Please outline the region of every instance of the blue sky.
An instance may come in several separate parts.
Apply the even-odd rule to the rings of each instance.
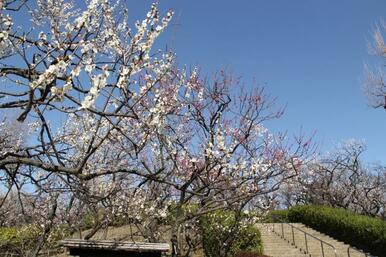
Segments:
[[[241,0],[236,1],[204,0],[166,0],[160,2],[160,8],[164,14],[169,9],[176,11],[172,23],[158,41],[156,47],[173,49],[177,54],[180,65],[199,66],[204,74],[210,76],[220,69],[224,68],[236,75],[241,75],[246,85],[252,86],[254,81],[264,86],[270,94],[278,97],[278,104],[287,105],[285,116],[278,121],[267,125],[273,131],[288,131],[288,134],[298,134],[301,128],[304,132],[311,134],[316,131],[315,142],[319,144],[321,152],[331,150],[344,140],[355,139],[362,141],[368,146],[364,156],[366,161],[386,164],[386,110],[373,110],[368,104],[362,90],[362,82],[364,78],[364,63],[373,63],[374,59],[368,52],[368,45],[372,40],[372,30],[382,18],[386,21],[386,0]],[[133,21],[144,18],[152,2],[148,0],[127,0],[130,17]],[[25,18],[20,17],[19,23]]]
[[[296,133],[302,128],[306,133],[316,131],[315,139],[323,151],[331,150],[340,142],[351,139],[358,139],[368,145],[364,157],[366,161],[386,164],[386,155],[385,151],[386,111],[372,109],[368,104],[362,90],[362,82],[364,78],[364,64],[374,62],[368,51],[368,45],[372,40],[372,30],[381,19],[386,19],[386,0],[319,0],[275,0],[201,1],[176,1],[161,1],[160,8],[164,11],[172,9],[176,12],[171,26],[161,39],[161,44],[167,45],[176,51],[180,64],[199,65],[205,74],[210,75],[219,69],[224,68],[243,77],[244,82],[251,85],[254,79],[273,95],[278,97],[278,103],[287,105],[286,112],[281,120],[269,125],[273,130],[287,130],[289,134]],[[133,18],[140,19],[152,2],[131,0],[129,5]]]

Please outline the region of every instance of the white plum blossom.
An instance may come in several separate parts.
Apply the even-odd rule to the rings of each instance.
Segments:
[[[91,108],[94,104],[101,90],[106,86],[108,77],[109,77],[109,72],[105,69],[103,73],[102,74],[94,75],[91,80],[92,82],[92,87],[91,87],[88,95],[83,100],[81,108],[84,109]]]
[[[11,17],[7,14],[4,14],[2,10],[1,9],[3,8],[0,8],[0,58],[1,58],[8,55],[8,54],[12,53],[12,49],[13,47],[11,42],[9,38],[9,34],[11,30],[13,25],[13,21]]]
[[[129,29],[130,21],[125,1],[102,0],[70,1],[31,0],[22,5],[19,11],[8,14],[1,12],[0,65],[2,81],[0,81],[0,108],[9,108],[19,124],[29,124],[33,130],[27,140],[16,134],[0,142],[0,187],[20,191],[27,199],[22,199],[31,209],[31,222],[47,230],[59,227],[69,228],[71,233],[82,231],[84,239],[91,239],[98,230],[106,229],[119,219],[136,227],[144,240],[155,241],[160,240],[163,228],[171,229],[165,235],[173,234],[183,239],[182,233],[191,232],[199,239],[197,222],[202,215],[220,209],[236,209],[256,203],[261,207],[260,197],[271,195],[276,186],[300,170],[305,151],[301,139],[292,147],[285,145],[283,138],[268,132],[262,122],[279,116],[271,109],[273,105],[266,100],[262,90],[244,91],[233,77],[223,70],[212,78],[204,79],[197,68],[190,70],[179,67],[175,53],[154,50],[154,43],[172,20],[173,10],[161,15],[157,4],[153,4],[143,20],[136,22],[133,29]],[[11,15],[27,15],[32,32]],[[85,231],[85,223],[89,217],[92,229]],[[7,131],[0,122],[0,130],[15,133],[16,129]],[[175,212],[175,219],[169,216]],[[41,243],[48,243],[44,237]],[[36,201],[36,210],[32,209]]]
[[[56,78],[64,75],[69,64],[68,60],[60,60],[55,63],[56,64],[51,64],[38,78],[30,83],[30,87],[33,89],[39,88],[43,89],[48,85],[52,83]]]

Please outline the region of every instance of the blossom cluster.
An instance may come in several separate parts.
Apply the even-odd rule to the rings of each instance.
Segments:
[[[0,58],[4,57],[11,53],[12,45],[11,40],[10,42],[9,34],[12,28],[13,22],[12,18],[7,14],[6,14],[3,9],[5,7],[1,5],[5,4],[1,2],[0,5]]]
[[[2,13],[2,31],[7,31],[0,44],[11,35],[16,53],[12,58],[28,63],[28,68],[7,65],[7,57],[0,64],[10,85],[16,85],[15,76],[21,81],[16,90],[10,90],[7,83],[0,84],[0,104],[14,109],[19,121],[32,124],[31,140],[22,140],[22,135],[13,135],[0,142],[0,159],[6,167],[16,167],[16,179],[8,177],[10,173],[4,172],[5,187],[13,188],[15,182],[22,192],[27,184],[31,186],[25,194],[31,197],[39,210],[35,211],[37,222],[47,229],[54,224],[66,222],[73,231],[84,229],[84,221],[76,217],[91,215],[93,228],[87,237],[92,237],[94,232],[113,223],[115,219],[124,218],[142,229],[148,240],[153,240],[152,236],[166,219],[171,208],[184,215],[184,206],[194,206],[184,218],[179,216],[173,229],[178,231],[186,225],[195,226],[198,217],[214,209],[240,207],[252,203],[265,208],[267,201],[260,196],[269,194],[302,164],[302,153],[283,144],[284,139],[269,132],[262,122],[280,116],[270,112],[271,105],[261,90],[245,92],[233,77],[222,71],[212,79],[203,79],[197,67],[189,71],[178,66],[175,53],[153,50],[154,42],[171,21],[174,12],[169,11],[162,17],[156,4],[152,5],[144,20],[136,22],[134,30],[129,28],[127,12],[121,1],[91,0],[77,9],[76,1],[37,1],[35,8],[27,8],[37,33],[23,34],[13,28],[12,21]],[[47,219],[52,209],[56,212],[52,219]],[[5,125],[0,123],[0,132],[5,130]]]

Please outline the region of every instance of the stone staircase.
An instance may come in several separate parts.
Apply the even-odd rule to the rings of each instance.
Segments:
[[[258,223],[258,227],[261,233],[262,241],[264,249],[264,254],[271,257],[308,257],[309,255],[303,253],[297,248],[292,245],[287,241],[279,236],[273,231],[271,226],[267,223]]]
[[[367,254],[333,238],[310,228],[300,223],[274,223],[260,223],[258,226],[261,232],[265,255],[273,257],[370,257],[371,255]]]

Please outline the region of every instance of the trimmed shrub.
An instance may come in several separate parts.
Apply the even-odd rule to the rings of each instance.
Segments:
[[[234,256],[236,252],[245,251],[257,254],[262,253],[262,245],[260,232],[254,225],[241,225],[235,229],[236,221],[234,212],[228,211],[216,211],[202,217],[200,220],[200,224],[202,232],[203,246],[206,257],[213,257],[224,256],[224,249],[229,249],[227,256]]]
[[[289,210],[285,209],[281,210],[273,210],[269,212],[268,213],[263,219],[263,222],[269,223],[282,222],[289,222],[288,215]]]
[[[367,216],[355,214],[344,209],[338,208],[333,208],[325,206],[309,205],[297,206],[293,207],[289,210],[288,217],[291,222],[301,222],[308,226],[333,237],[337,239],[378,256],[386,256],[386,222],[379,219]]]

